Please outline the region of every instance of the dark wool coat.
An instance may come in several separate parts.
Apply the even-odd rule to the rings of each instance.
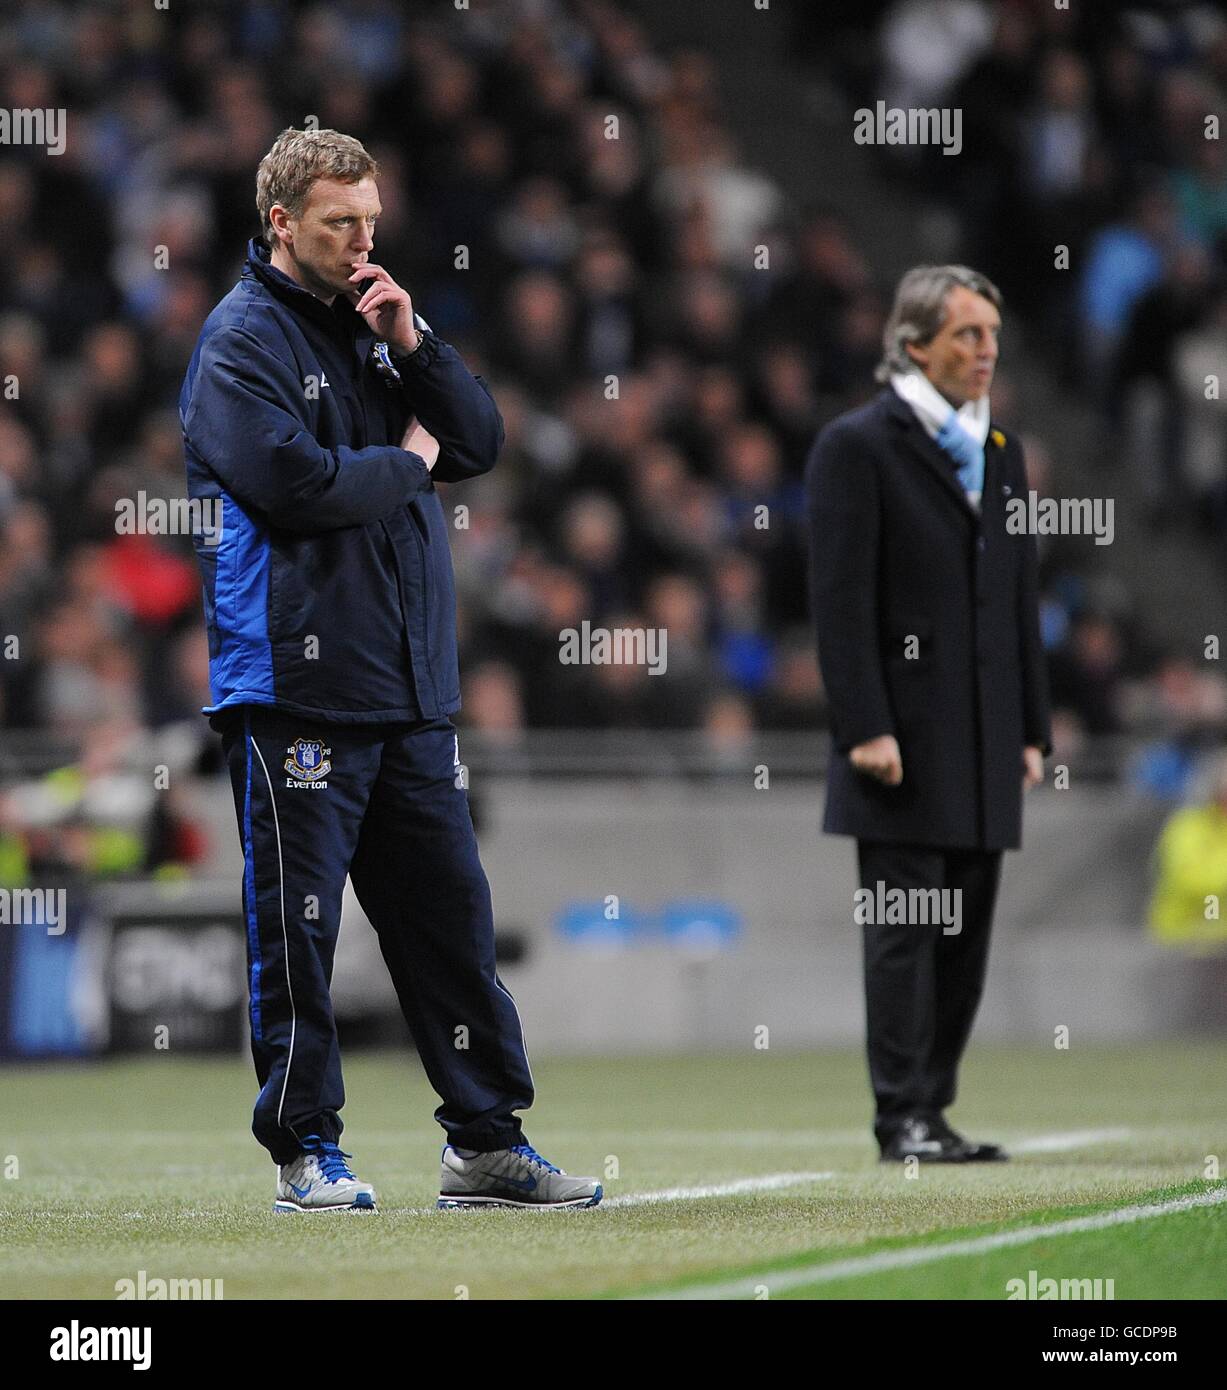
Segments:
[[[1006,506],[1028,491],[1019,439],[994,428],[988,438],[981,515],[970,506],[955,474],[955,466],[896,392],[887,387],[869,404],[833,420],[817,436],[806,469],[812,600],[819,659],[830,707],[833,746],[823,829],[860,838],[950,848],[1010,849],[1021,844],[1022,750],[1029,743],[1050,751],[1050,721],[1045,662],[1039,628],[1035,537],[1006,531]],[[904,780],[891,788],[851,767],[849,749],[887,732],[900,744]]]

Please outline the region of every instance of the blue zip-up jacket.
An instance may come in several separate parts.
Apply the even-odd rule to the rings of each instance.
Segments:
[[[199,529],[194,542],[203,577],[212,700],[205,714],[250,703],[346,723],[435,719],[460,707],[453,578],[448,529],[434,481],[460,481],[492,468],[504,440],[502,419],[482,379],[469,373],[455,350],[428,330],[415,354],[393,360],[343,295],[329,307],[270,264],[268,248],[253,239],[240,280],[209,314],[189,364],[180,397],[189,497],[221,508],[220,540]],[[412,413],[440,444],[433,473],[419,456],[398,447]]]

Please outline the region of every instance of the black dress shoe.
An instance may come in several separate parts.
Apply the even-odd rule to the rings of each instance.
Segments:
[[[881,1144],[880,1160],[884,1162],[900,1162],[912,1157],[921,1162],[954,1163],[1005,1161],[1009,1156],[997,1145],[971,1142],[952,1129],[941,1116],[913,1116],[905,1118]]]
[[[953,1143],[958,1146],[962,1153],[961,1162],[987,1162],[1008,1161],[1009,1155],[1001,1146],[990,1143],[971,1141],[952,1129],[942,1116],[930,1117],[929,1123],[942,1139]]]
[[[880,1162],[897,1162],[912,1158],[922,1162],[963,1162],[960,1148],[955,1141],[945,1138],[929,1119],[919,1116],[911,1116],[904,1119],[881,1143]]]

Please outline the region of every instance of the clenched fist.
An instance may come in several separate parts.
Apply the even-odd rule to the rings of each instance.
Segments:
[[[903,774],[900,748],[894,735],[882,735],[857,745],[850,750],[849,757],[854,768],[890,786],[897,786],[902,782]]]

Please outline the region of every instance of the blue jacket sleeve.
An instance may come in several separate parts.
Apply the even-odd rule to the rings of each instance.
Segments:
[[[487,472],[494,466],[504,441],[503,420],[483,379],[470,373],[454,348],[428,331],[420,347],[412,355],[395,357],[411,407],[423,427],[439,442],[440,451],[433,470],[434,480],[448,482],[461,481]]]
[[[244,329],[228,326],[209,336],[202,349],[182,427],[189,444],[235,499],[263,513],[273,526],[307,535],[375,522],[429,487],[432,475],[421,457],[393,445],[324,448],[313,438],[307,421],[304,389],[291,366]]]

